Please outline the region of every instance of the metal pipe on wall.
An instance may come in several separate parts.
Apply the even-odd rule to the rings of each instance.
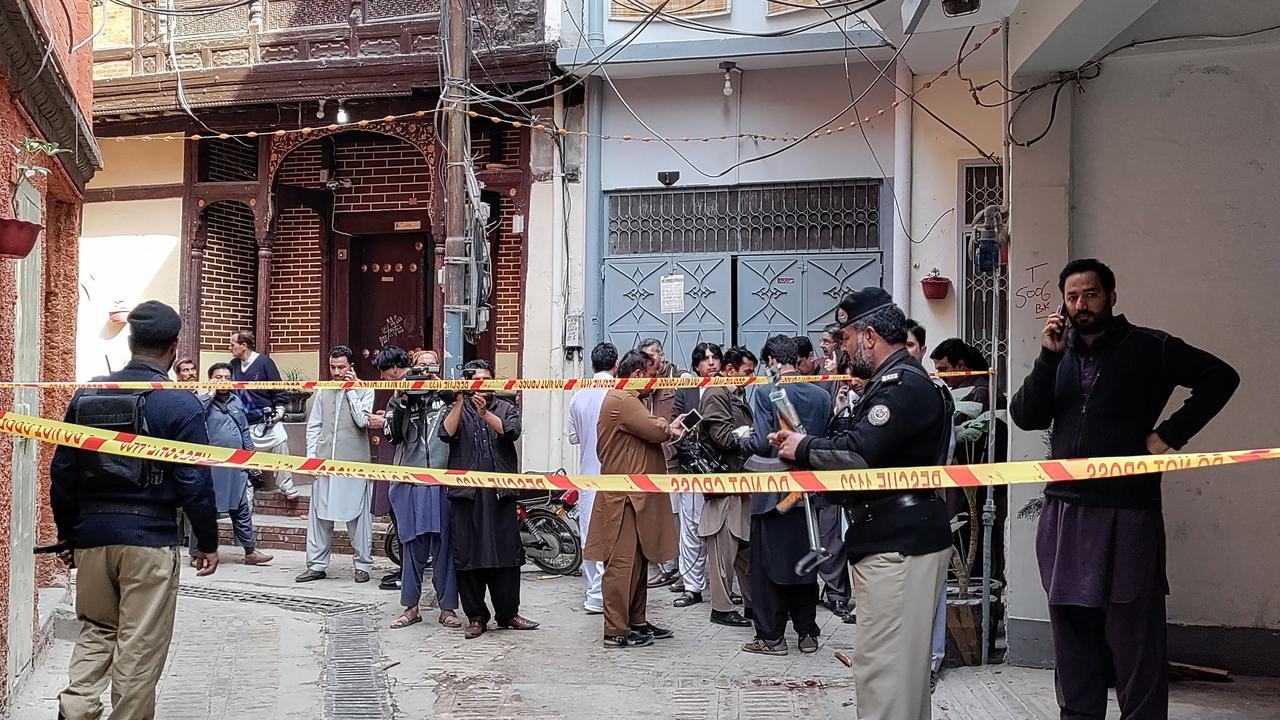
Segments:
[[[586,102],[586,129],[589,133],[584,150],[584,188],[585,210],[584,214],[583,297],[583,339],[584,355],[604,337],[599,307],[603,292],[603,251],[606,240],[606,227],[605,200],[602,187],[601,156],[603,148],[603,80],[599,77],[590,77],[585,84]],[[604,45],[604,22],[607,0],[583,0],[583,10],[587,17],[587,43],[590,48],[597,50]]]
[[[911,226],[912,158],[912,110],[914,103],[906,102],[906,95],[899,90],[895,90],[895,100],[899,101],[894,113],[894,170],[893,185],[895,222],[893,228],[892,261],[892,294],[894,299],[907,315],[911,316],[911,296],[910,287],[911,265],[911,242],[908,230]],[[906,61],[899,58],[895,70],[897,87],[912,89],[913,74]]]

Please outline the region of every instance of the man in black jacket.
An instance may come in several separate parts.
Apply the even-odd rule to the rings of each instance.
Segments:
[[[1056,659],[1058,696],[1062,718],[1105,718],[1110,667],[1123,717],[1134,720],[1167,718],[1168,697],[1165,596],[1168,592],[1159,472],[1122,478],[1052,483],[1048,485],[1036,543],[1042,581],[1047,592]],[[1069,262],[1059,276],[1066,314],[1050,315],[1043,330],[1042,351],[1010,406],[1013,422],[1027,431],[1053,428],[1051,458],[1160,454],[1181,448],[1223,408],[1240,382],[1237,373],[1223,361],[1162,331],[1131,325],[1123,315],[1112,315],[1116,298],[1114,273],[1094,258]],[[1175,386],[1189,387],[1192,395],[1164,422],[1158,422]]]
[[[69,667],[70,684],[59,697],[60,715],[68,720],[94,720],[102,715],[101,697],[110,681],[113,699],[113,720],[148,720],[155,717],[155,689],[161,675],[172,636],[179,579],[181,532],[178,510],[185,512],[195,536],[194,563],[202,577],[215,572],[219,559],[214,489],[209,468],[193,465],[130,463],[119,458],[63,446],[56,450],[51,465],[51,504],[60,542],[74,548],[77,617],[83,624]],[[131,360],[122,370],[99,380],[167,382],[182,324],[173,308],[153,300],[138,305],[129,314]],[[209,445],[203,404],[193,393],[175,390],[155,390],[144,396],[145,434],[157,438]],[[108,416],[90,403],[98,399],[78,391],[66,415],[66,422],[92,422],[89,416]],[[136,408],[136,396],[119,398]]]
[[[930,673],[932,623],[951,552],[951,539],[944,503],[927,484],[885,473],[896,489],[849,493],[828,493],[829,500],[843,504],[850,524],[843,546],[853,570],[859,635],[854,654],[858,718],[880,720],[927,720],[931,716]],[[943,464],[950,444],[952,407],[947,392],[936,386],[906,348],[906,318],[886,291],[872,286],[845,296],[835,313],[843,328],[844,345],[852,374],[868,380],[849,421],[836,424],[826,437],[781,431],[770,436],[781,457],[795,460],[798,467],[822,470],[910,467]]]

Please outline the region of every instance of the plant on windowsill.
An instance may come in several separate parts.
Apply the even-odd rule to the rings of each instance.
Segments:
[[[949,291],[951,284],[951,279],[942,276],[939,269],[935,267],[931,269],[928,275],[920,280],[925,298],[929,300],[938,300],[945,299]]]
[[[15,218],[0,218],[0,257],[15,259],[25,258],[32,250],[43,228],[42,224],[22,220]],[[19,174],[19,180],[23,178],[30,179],[38,175],[47,176],[51,170],[44,164],[43,157],[52,157],[70,151],[60,148],[57,144],[28,137],[10,146],[18,156],[16,167]]]
[[[286,392],[285,422],[300,422],[304,419],[306,411],[306,402],[313,393],[301,390],[291,390]],[[308,380],[299,368],[286,368],[282,374],[282,379],[291,382],[304,382]]]

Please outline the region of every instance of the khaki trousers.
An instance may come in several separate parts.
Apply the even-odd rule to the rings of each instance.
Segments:
[[[156,687],[163,671],[173,631],[179,576],[179,547],[142,547],[116,545],[76,550],[76,613],[83,626],[69,666],[69,686],[59,695],[60,712],[68,720],[99,720],[104,709],[100,698],[110,683],[112,695],[111,720],[151,720],[155,719]]]
[[[711,596],[711,609],[718,612],[729,612],[735,609],[731,601],[731,589],[735,575],[744,600],[744,607],[748,609],[752,608],[749,579],[750,555],[749,544],[741,542],[732,535],[727,523],[714,535],[706,537],[708,582]]]
[[[930,681],[933,620],[952,549],[948,549],[927,555],[905,556],[898,552],[874,554],[863,558],[853,566],[853,572],[858,622],[853,661],[856,681],[857,713],[858,720],[929,720],[931,716]]]

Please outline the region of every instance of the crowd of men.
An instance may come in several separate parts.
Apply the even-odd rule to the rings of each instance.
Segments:
[[[818,605],[857,625],[854,662],[858,718],[913,720],[931,717],[930,684],[938,667],[952,538],[946,501],[931,489],[822,494],[805,503],[784,493],[731,494],[581,493],[586,611],[600,614],[605,648],[637,649],[674,636],[648,620],[648,590],[670,585],[679,609],[710,602],[709,622],[744,630],[743,652],[785,656],[789,621],[800,653],[818,651]],[[765,369],[776,378],[827,371],[851,375],[853,381],[679,390],[584,390],[571,400],[568,438],[580,448],[582,473],[739,472],[757,467],[838,470],[945,464],[957,453],[953,390],[962,387],[988,409],[1002,402],[986,377],[934,379],[924,370],[925,335],[880,288],[867,288],[842,298],[814,353],[810,338],[776,335],[759,350],[700,343],[691,354],[691,375],[745,377]],[[78,567],[77,615],[83,622],[59,716],[79,720],[100,718],[103,690],[112,685],[114,720],[150,719],[174,621],[182,510],[190,524],[192,564],[202,576],[218,569],[217,513],[228,513],[247,564],[270,562],[253,543],[251,486],[296,494],[290,477],[257,478],[241,471],[156,463],[62,447],[53,456],[51,500],[64,558]],[[1105,718],[1109,667],[1123,716],[1142,720],[1167,716],[1164,544],[1159,475],[1050,485],[1035,544],[1050,608],[1062,718]],[[1138,327],[1115,313],[1115,276],[1096,259],[1068,263],[1059,277],[1065,308],[1045,323],[1040,358],[1008,405],[1013,422],[1026,429],[1053,429],[1052,457],[1162,453],[1183,446],[1224,407],[1240,381],[1228,364],[1161,331]],[[539,627],[519,614],[521,549],[513,491],[398,484],[384,494],[403,546],[402,569],[383,583],[400,589],[403,612],[390,627],[401,629],[422,621],[418,605],[428,565],[439,606],[438,622],[474,638],[496,626],[524,631]],[[320,390],[306,423],[308,457],[368,460],[370,433],[387,440],[397,465],[514,472],[521,419],[517,404],[487,392],[396,392],[376,409],[374,391]],[[238,449],[278,447],[282,397],[275,393],[217,391],[207,395],[163,390],[131,393],[78,392],[67,411],[67,421]],[[345,522],[353,545],[356,583],[370,580],[374,487],[364,480],[329,476],[314,479],[303,583],[326,578],[335,522]],[[132,361],[111,380],[159,380],[174,366],[181,321],[171,307],[148,301],[130,313]],[[590,352],[595,377],[654,378],[678,374],[655,339],[623,352],[604,342]],[[232,361],[210,367],[210,379],[279,379],[279,372],[245,332],[231,337]],[[383,379],[434,378],[440,371],[438,355],[385,347],[374,362]],[[986,361],[962,341],[948,339],[931,354],[936,371],[984,370]],[[354,380],[353,353],[341,345],[328,354],[330,378]],[[807,514],[812,509],[822,545],[834,555],[814,568]],[[1175,386],[1193,389],[1183,407],[1159,421]],[[493,366],[480,359],[463,366],[465,378],[491,378]],[[178,377],[190,380],[196,364],[179,362]]]

